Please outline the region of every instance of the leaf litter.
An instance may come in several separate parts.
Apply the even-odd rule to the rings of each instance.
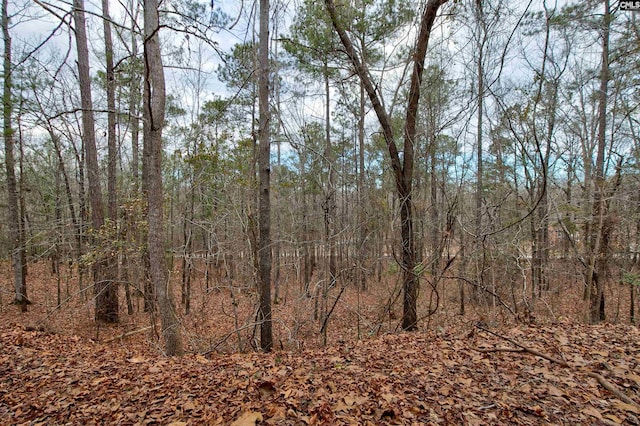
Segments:
[[[562,324],[543,326],[522,325],[492,333],[473,328],[393,334],[316,349],[268,353],[189,355],[182,358],[165,358],[149,349],[94,342],[90,339],[26,329],[19,324],[0,324],[0,424],[48,425],[52,424],[193,425],[380,425],[458,424],[475,425],[608,424],[640,425],[640,332],[634,326],[605,324],[593,326]],[[602,377],[619,395],[605,388],[597,376]],[[532,350],[524,353],[505,338]],[[533,353],[539,353],[559,361],[554,363]]]

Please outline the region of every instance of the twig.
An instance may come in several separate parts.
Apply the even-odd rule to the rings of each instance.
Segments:
[[[476,324],[475,326],[479,329],[500,338],[509,342],[521,349],[521,352],[526,352],[533,355],[540,357],[549,361],[560,365],[567,368],[571,368],[570,364],[563,360],[555,358],[531,348],[525,346],[507,337],[494,332]]]
[[[108,343],[125,338],[126,337],[143,332],[152,328],[152,326],[148,326],[143,328],[124,333],[118,336],[113,337],[105,340],[101,343]]]
[[[600,385],[626,403],[640,409],[640,405],[634,400],[621,391],[613,384],[600,374],[572,365],[565,361],[548,355],[534,349],[525,346],[510,338],[494,332],[476,324],[475,327],[490,334],[507,341],[512,344],[518,347],[518,349],[512,348],[477,349],[476,350],[480,352],[525,352],[542,358],[566,368],[569,368],[578,373],[582,373],[597,380]]]
[[[473,348],[478,352],[484,353],[505,352],[526,352],[521,348],[511,348],[500,347],[496,348]]]
[[[342,285],[340,291],[338,295],[335,299],[333,304],[331,308],[324,318],[320,331],[321,334],[324,334],[326,330],[328,323],[329,319],[335,308],[346,287],[346,285]]]
[[[515,317],[517,317],[517,315],[513,308],[512,308],[506,303],[501,299],[499,295],[487,288],[473,281],[468,279],[461,276],[452,276],[448,275],[446,276],[442,276],[443,279],[447,279],[458,280],[462,281],[479,289],[491,295],[506,309]]]
[[[613,384],[608,381],[601,375],[597,373],[590,371],[583,372],[590,377],[594,378],[607,390],[615,395],[624,402],[633,406],[640,409],[640,405],[613,385]]]
[[[236,329],[228,333],[221,339],[212,347],[204,352],[200,352],[200,355],[207,356],[213,352],[222,344],[232,336],[237,333],[245,329],[254,327],[254,331],[259,322],[252,322],[236,328]]]

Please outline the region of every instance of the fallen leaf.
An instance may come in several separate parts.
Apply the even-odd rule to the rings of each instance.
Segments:
[[[347,404],[341,400],[333,407],[333,409],[336,413],[341,412],[345,412],[354,408],[352,407],[354,406]]]
[[[232,422],[230,426],[254,426],[258,421],[263,421],[263,417],[261,413],[249,411],[242,414],[239,418]]]
[[[350,406],[362,404],[368,400],[368,397],[362,396],[348,395],[343,398],[345,403]]]
[[[445,396],[449,396],[452,391],[453,391],[453,387],[451,385],[447,384],[446,384],[439,389],[439,393]]]
[[[552,385],[549,385],[548,387],[548,391],[549,395],[554,396],[563,396],[565,395],[564,392],[563,392],[556,387]]]
[[[639,387],[640,385],[640,375],[634,374],[629,374],[625,376],[627,378],[634,381]]]
[[[262,398],[268,398],[272,397],[275,393],[276,389],[273,383],[269,382],[263,382],[258,385],[258,389]]]
[[[612,414],[607,414],[603,417],[605,418],[612,421],[617,424],[622,424],[623,422],[623,420]]]
[[[582,413],[586,414],[593,417],[600,419],[602,419],[602,416],[600,412],[595,408],[591,406],[588,406],[582,410]]]
[[[276,420],[280,420],[286,418],[287,414],[285,411],[285,407],[281,406],[271,406],[268,410],[267,414],[269,418],[269,421],[272,422]]]
[[[531,385],[527,383],[523,384],[525,385],[520,386],[520,391],[527,394],[531,392]]]
[[[106,377],[101,377],[96,379],[95,378],[92,382],[92,385],[95,386],[96,386],[105,381],[109,379]]]
[[[622,410],[632,412],[636,414],[640,414],[640,408],[634,405],[622,402],[623,401],[617,401],[614,403],[614,407]]]
[[[466,378],[460,377],[457,382],[465,386],[471,386],[471,385],[473,381],[471,378]]]
[[[569,343],[569,341],[567,337],[564,333],[557,333],[555,337],[561,345],[568,345]]]
[[[395,395],[394,395],[390,393],[385,393],[381,395],[383,399],[389,403],[390,403],[395,399]]]

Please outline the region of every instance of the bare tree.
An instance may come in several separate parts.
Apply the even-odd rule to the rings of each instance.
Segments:
[[[118,219],[117,198],[117,179],[116,172],[117,168],[116,117],[116,84],[115,77],[113,44],[111,32],[111,20],[108,0],[102,0],[103,27],[105,48],[106,76],[107,111],[107,140],[108,152],[107,175],[107,211],[109,220],[108,225],[109,230],[108,235],[115,237]],[[107,269],[110,276],[110,283],[105,289],[105,297],[113,306],[112,310],[118,311],[118,288],[116,280],[118,273],[118,258],[114,250],[108,250],[106,254]]]
[[[8,224],[15,293],[14,303],[19,306],[22,312],[26,312],[29,301],[27,297],[26,278],[26,263],[23,230],[18,199],[18,190],[15,172],[15,164],[12,120],[13,106],[12,83],[12,42],[9,30],[10,19],[8,13],[8,0],[2,0],[2,30],[4,42],[3,75],[3,132],[5,148],[5,162],[8,202]]]
[[[607,256],[610,229],[608,214],[608,199],[605,175],[605,159],[607,123],[607,105],[609,76],[609,41],[611,21],[612,17],[609,0],[603,0],[604,13],[602,19],[602,42],[600,80],[600,88],[598,98],[598,117],[597,150],[594,174],[595,192],[590,225],[591,229],[588,244],[588,261],[586,279],[586,285],[589,296],[589,320],[594,323],[605,320],[605,307],[604,284],[607,265]]]
[[[258,224],[259,228],[258,271],[260,291],[260,300],[259,315],[261,335],[260,344],[263,351],[267,352],[271,351],[273,343],[272,330],[271,291],[271,269],[272,257],[271,253],[270,216],[270,122],[269,99],[269,0],[260,0],[260,18],[259,51],[258,55],[259,73],[258,93],[259,101],[259,154],[258,158],[259,176],[259,199]]]
[[[83,138],[86,165],[88,177],[89,193],[91,209],[92,226],[96,232],[104,226],[104,206],[100,181],[100,171],[98,161],[91,89],[91,84],[84,4],[84,0],[73,0],[78,73],[81,98]],[[112,323],[118,321],[118,300],[108,263],[104,255],[99,252],[93,266],[95,288],[95,320]]]
[[[148,205],[148,244],[150,277],[154,285],[160,316],[166,354],[170,356],[183,355],[183,348],[179,324],[170,289],[165,253],[163,209],[162,154],[162,133],[165,117],[165,106],[166,98],[164,74],[159,41],[159,17],[157,0],[144,0],[144,59],[145,64],[143,110],[143,178],[147,180],[144,186]]]
[[[395,179],[396,189],[400,205],[402,256],[401,263],[403,270],[403,308],[402,329],[409,331],[417,329],[418,322],[417,313],[417,301],[419,281],[415,271],[416,261],[415,238],[413,226],[413,216],[412,193],[414,158],[414,142],[416,138],[416,125],[422,77],[425,59],[431,32],[438,10],[448,0],[429,0],[422,13],[419,33],[417,37],[413,54],[413,66],[407,103],[404,130],[404,147],[402,159],[396,144],[390,116],[385,109],[381,94],[373,83],[365,62],[356,51],[348,34],[342,26],[333,0],[324,0],[335,29],[338,33],[346,52],[365,88],[380,124],[388,150]]]

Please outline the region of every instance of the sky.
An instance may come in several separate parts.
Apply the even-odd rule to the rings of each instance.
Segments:
[[[168,93],[177,96],[185,110],[198,110],[190,107],[201,105],[207,100],[217,96],[227,97],[233,94],[217,78],[217,70],[221,63],[220,55],[211,47],[194,37],[164,28],[161,33]],[[46,38],[50,37],[42,51],[57,50],[60,61],[68,54],[67,63],[72,72],[75,65],[75,46],[67,24],[58,27],[62,15],[69,24],[72,17],[67,14],[71,9],[70,0],[15,0],[10,3],[14,9],[22,5],[28,5],[26,18],[14,21],[14,60],[35,48]],[[229,16],[229,23],[221,30],[210,35],[220,52],[229,52],[234,44],[248,41],[253,35],[249,24],[255,13],[256,1],[242,0],[215,0],[214,5]],[[84,0],[88,15],[88,30],[93,57],[91,61],[93,74],[102,69],[102,37],[101,4],[99,0]],[[298,115],[298,120],[322,120],[324,113],[322,96],[309,96],[303,101],[291,99],[288,106],[296,110],[290,113]],[[110,5],[113,20],[126,26],[131,25],[120,2],[127,4],[132,0],[111,0]],[[508,78],[516,78],[520,75],[529,78],[523,73],[508,67],[502,74]],[[186,62],[179,62],[174,54],[181,47],[185,58],[189,56],[188,70],[185,66]],[[430,47],[448,50],[456,47],[443,43],[439,45],[433,40]],[[467,123],[464,137],[473,137],[474,125]],[[453,66],[458,67],[465,66],[465,58],[456,57]],[[116,61],[127,56],[127,51],[121,48],[116,53]],[[292,1],[279,3],[289,7],[290,17],[296,4]],[[59,17],[46,12],[38,3],[48,5]],[[520,47],[531,52],[540,46],[530,45]],[[207,13],[211,11],[210,0],[202,1],[206,6]],[[287,26],[287,18],[282,18],[280,28]],[[456,69],[453,73],[474,72],[470,70]],[[461,52],[471,52],[464,46],[458,46]],[[523,7],[529,2],[521,2],[513,6]],[[194,117],[188,116],[182,120],[188,120]],[[456,7],[465,7],[462,2]],[[198,74],[197,67],[203,72]],[[163,7],[168,7],[166,0]],[[316,88],[305,87],[312,90]]]

